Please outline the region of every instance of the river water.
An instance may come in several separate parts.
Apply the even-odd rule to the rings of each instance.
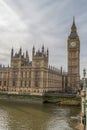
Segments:
[[[75,126],[78,124],[78,119],[80,111],[80,108],[78,107],[69,107],[61,106],[50,104],[32,104],[14,103],[10,102],[0,101],[0,130],[75,130]]]

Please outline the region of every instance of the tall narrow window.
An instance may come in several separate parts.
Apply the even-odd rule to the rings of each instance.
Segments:
[[[2,72],[0,72],[0,78],[2,78]]]
[[[21,88],[22,86],[22,80],[21,82]]]
[[[29,87],[31,87],[31,81],[29,81]]]
[[[26,86],[26,80],[25,82],[25,88]]]
[[[15,87],[15,84],[16,86],[14,79],[13,81],[13,87]]]
[[[31,78],[31,70],[29,73],[29,78]]]
[[[38,71],[36,71],[35,76],[35,87],[39,87],[40,74]]]
[[[6,81],[4,81],[4,86],[6,86]]]
[[[2,83],[0,80],[0,87]]]

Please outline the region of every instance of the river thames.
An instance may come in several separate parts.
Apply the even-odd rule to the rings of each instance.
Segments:
[[[78,119],[80,111],[80,108],[78,107],[74,107],[60,106],[52,104],[31,104],[15,103],[3,101],[0,101],[0,130],[75,130],[75,126],[77,125],[79,121]]]

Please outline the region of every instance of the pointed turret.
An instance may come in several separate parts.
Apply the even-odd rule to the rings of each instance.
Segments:
[[[77,30],[75,23],[75,17],[73,17],[73,22],[71,28],[71,32],[69,37],[71,38],[75,38],[78,37]]]
[[[63,71],[62,65],[60,69],[61,71],[61,75]]]
[[[29,62],[29,55],[27,50],[26,53],[26,58]]]
[[[73,23],[71,29],[73,32],[73,29],[76,30],[75,19],[74,15],[73,17]]]
[[[49,51],[47,47],[47,60],[49,60]]]
[[[11,52],[11,57],[13,57],[14,51],[12,47]]]
[[[23,54],[22,53],[22,48],[20,46],[19,55]]]
[[[26,60],[28,64],[29,62],[29,55],[27,49],[26,51]]]
[[[42,53],[44,53],[44,44],[42,47]]]
[[[49,56],[49,51],[47,47],[47,56]]]
[[[29,58],[28,51],[26,49],[26,58]]]
[[[32,56],[36,55],[35,54],[35,47],[33,45]]]

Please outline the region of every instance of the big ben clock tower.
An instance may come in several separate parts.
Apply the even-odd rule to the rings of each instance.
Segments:
[[[73,16],[73,23],[72,25],[70,34],[68,38],[68,82],[67,91],[72,92],[72,93],[77,92],[78,89],[79,91],[80,83],[80,42],[79,37],[77,33],[77,29],[75,24],[75,20]]]

